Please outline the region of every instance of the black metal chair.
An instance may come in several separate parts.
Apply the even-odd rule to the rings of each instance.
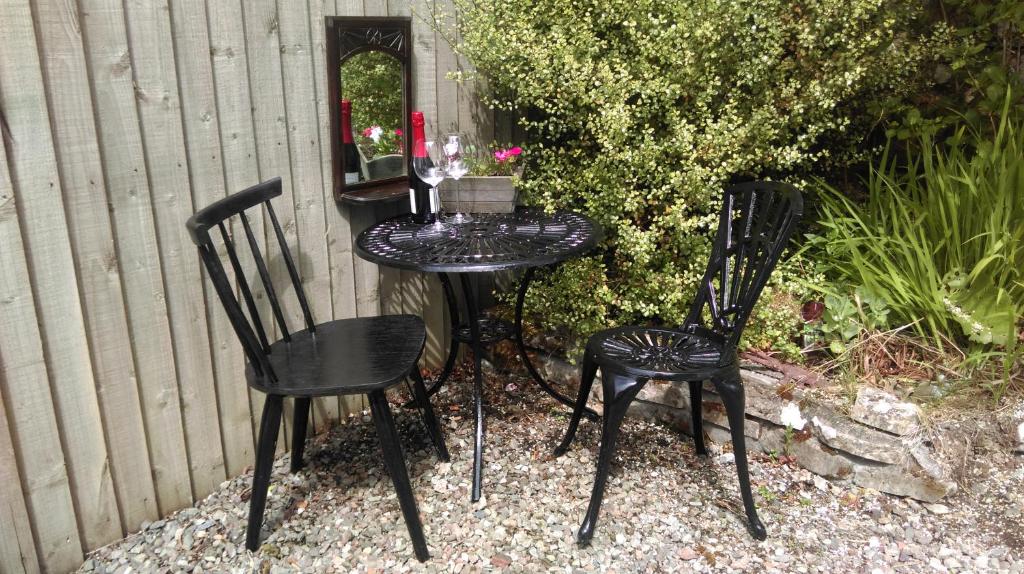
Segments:
[[[727,412],[742,498],[752,534],[758,541],[766,538],[766,530],[758,518],[749,483],[744,434],[744,389],[738,366],[736,346],[751,311],[780,256],[802,212],[802,196],[793,186],[774,182],[752,182],[731,187],[725,191],[719,226],[708,266],[686,320],[680,328],[622,327],[600,332],[589,338],[584,358],[579,395],[565,438],[555,451],[556,457],[564,454],[572,443],[598,368],[601,368],[604,405],[603,427],[596,477],[590,504],[577,537],[581,546],[592,540],[620,425],[631,402],[650,379],[688,382],[692,413],[692,427],[697,454],[706,455],[702,426],[702,381],[710,380],[721,397]]]
[[[311,397],[367,393],[385,464],[394,484],[417,558],[423,562],[429,555],[391,412],[384,392],[411,376],[414,383],[410,390],[422,410],[425,425],[440,459],[450,460],[441,432],[427,396],[417,364],[425,342],[425,326],[420,318],[409,314],[340,320],[314,324],[301,281],[270,200],[283,192],[279,177],[219,200],[194,214],[186,224],[220,300],[243,347],[247,361],[245,373],[249,386],[267,394],[261,418],[245,547],[257,550],[272,466],[281,420],[283,398],[295,398],[291,462],[291,472],[301,470]],[[245,210],[264,204],[304,318],[305,329],[291,333]],[[239,218],[282,339],[270,344],[225,221],[235,216]],[[217,227],[249,316],[245,317],[210,233]]]

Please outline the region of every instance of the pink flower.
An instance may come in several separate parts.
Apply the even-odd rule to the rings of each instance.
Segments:
[[[517,146],[515,146],[508,150],[508,154],[511,156],[516,156],[520,155],[523,151],[521,147]]]
[[[403,131],[399,128],[397,128],[394,130],[394,134],[397,136],[401,136],[403,135]]]
[[[362,131],[362,135],[365,137],[370,137],[372,133],[372,129],[371,127],[367,127]]]
[[[507,160],[511,156],[507,150],[495,150],[494,155],[495,159],[499,162],[503,162]]]

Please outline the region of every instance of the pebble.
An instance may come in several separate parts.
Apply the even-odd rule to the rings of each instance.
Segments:
[[[574,541],[593,486],[600,425],[584,420],[569,454],[555,460],[550,454],[567,426],[567,412],[523,378],[488,375],[484,498],[478,505],[469,503],[473,434],[471,382],[451,381],[433,399],[453,460],[437,462],[417,412],[400,408],[392,396],[394,414],[432,558],[424,564],[416,561],[392,484],[382,468],[373,423],[361,413],[308,442],[306,468],[297,475],[288,474],[289,454],[278,457],[273,468],[260,550],[254,553],[244,548],[252,470],[230,480],[195,505],[148,524],[125,539],[92,552],[80,566],[80,572],[250,572],[258,574],[341,572],[560,572],[564,573],[633,572],[879,572],[883,574],[956,571],[1021,572],[1024,566],[1019,534],[1024,473],[988,473],[989,489],[964,490],[938,504],[923,504],[823,478],[763,455],[751,454],[750,467],[754,496],[770,537],[765,543],[754,540],[747,531],[737,484],[733,454],[711,443],[712,459],[695,456],[692,441],[670,428],[631,418],[624,422],[592,545],[582,550]],[[502,390],[511,383],[518,389],[513,395]]]

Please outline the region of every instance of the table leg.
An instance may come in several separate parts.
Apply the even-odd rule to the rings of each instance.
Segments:
[[[437,273],[445,294],[446,304],[449,311],[451,330],[451,339],[449,352],[441,373],[430,385],[427,389],[427,397],[433,397],[447,381],[455,364],[460,344],[454,334],[459,325],[459,314],[458,305],[450,279],[447,273]],[[403,407],[408,408],[417,408],[418,406],[415,400],[410,400]]]
[[[481,337],[478,319],[479,314],[471,285],[467,274],[460,274],[461,285],[466,302],[474,359],[474,411],[476,427],[475,431],[473,479],[471,501],[475,502],[479,500],[481,495],[482,480],[484,425],[482,368],[481,370],[482,348]]]
[[[526,351],[522,333],[522,319],[525,296],[535,268],[527,268],[518,289],[515,308],[514,331],[514,339],[523,362],[532,377],[542,389],[555,399],[569,407],[575,407],[575,402],[556,391],[547,383],[533,365]],[[589,420],[598,420],[598,414],[588,407],[584,407],[583,413]]]

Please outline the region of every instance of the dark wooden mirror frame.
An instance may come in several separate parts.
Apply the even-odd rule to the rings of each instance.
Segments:
[[[360,53],[371,51],[383,52],[395,58],[403,68],[403,128],[404,150],[411,150],[411,127],[408,120],[413,107],[411,17],[349,17],[329,16],[325,18],[328,91],[331,130],[331,152],[334,196],[336,201],[357,204],[398,200],[408,196],[408,174],[412,170],[410,156],[406,153],[407,175],[348,185],[344,181],[341,133],[341,88],[340,67],[344,61]]]

